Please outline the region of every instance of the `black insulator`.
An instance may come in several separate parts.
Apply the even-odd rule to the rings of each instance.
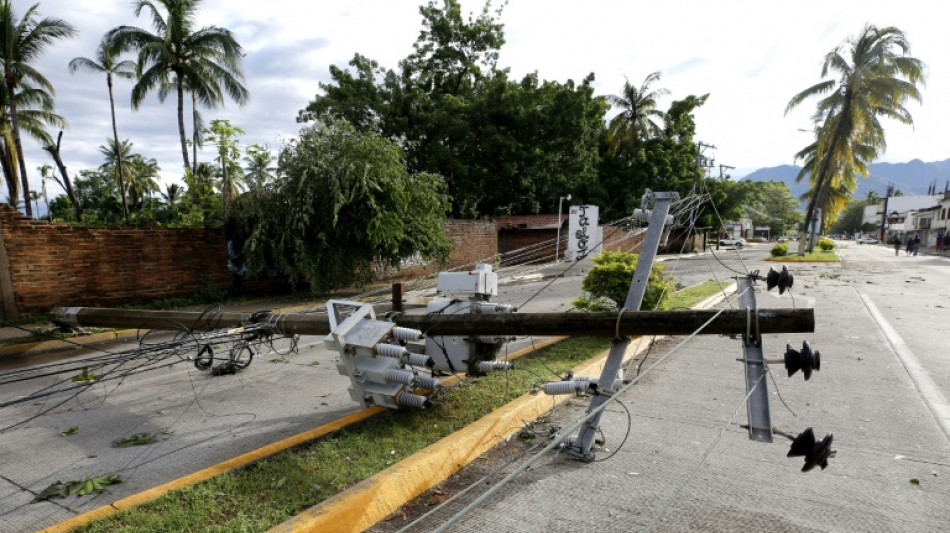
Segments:
[[[827,435],[820,441],[816,441],[812,428],[808,428],[794,439],[787,457],[805,456],[805,463],[801,472],[806,472],[812,470],[815,466],[819,466],[823,471],[828,465],[828,459],[834,456],[836,452],[830,448],[834,439],[832,434]]]
[[[773,268],[770,269],[766,277],[767,291],[778,286],[780,295],[793,286],[794,280],[794,276],[789,271],[787,266],[783,266],[781,271],[777,271]]]
[[[784,359],[785,365],[789,377],[795,374],[798,370],[802,370],[806,381],[811,378],[812,371],[820,371],[820,352],[812,350],[808,342],[804,340],[801,352],[794,350],[788,343]]]
[[[211,367],[213,360],[213,348],[209,345],[203,345],[193,362],[194,366],[199,370],[206,370]]]

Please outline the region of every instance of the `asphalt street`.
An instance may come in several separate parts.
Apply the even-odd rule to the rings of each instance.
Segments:
[[[746,423],[745,391],[739,339],[701,335],[681,345],[686,338],[670,338],[654,347],[644,368],[660,363],[619,399],[630,415],[615,402],[608,410],[602,426],[606,442],[595,463],[581,463],[565,455],[547,454],[466,515],[461,510],[533,455],[507,466],[503,463],[527,446],[512,438],[495,457],[459,474],[460,480],[473,480],[497,467],[501,471],[470,493],[449,503],[410,531],[495,532],[651,531],[678,532],[768,531],[773,532],[943,532],[950,523],[950,449],[947,400],[950,384],[945,325],[950,317],[950,260],[942,257],[895,257],[891,248],[842,241],[842,263],[788,263],[796,277],[792,296],[756,291],[758,307],[815,306],[817,324],[814,334],[763,336],[765,357],[780,360],[787,342],[798,349],[806,339],[821,355],[821,370],[804,382],[801,371],[789,379],[781,364],[772,366],[773,381],[768,382],[773,426],[795,435],[811,426],[818,440],[831,433],[836,454],[826,468],[802,473],[803,458],[786,458],[791,441],[777,434],[773,443],[754,442],[740,425]],[[772,264],[762,261],[768,248],[761,246],[720,255],[722,269],[767,271]],[[588,401],[578,398],[553,411],[547,424],[563,428],[583,415]],[[407,522],[399,512],[373,529],[379,532],[400,530]],[[419,501],[442,501],[464,487],[449,484]],[[699,272],[710,256],[682,259],[685,271]]]
[[[903,531],[899,515],[922,531],[937,531],[950,517],[946,476],[950,476],[947,437],[935,417],[949,392],[950,370],[943,354],[941,326],[950,319],[950,261],[942,257],[895,257],[887,247],[843,245],[844,263],[791,265],[797,277],[793,298],[760,292],[759,307],[815,306],[819,323],[815,335],[767,338],[768,356],[779,356],[787,341],[798,346],[806,338],[822,352],[822,371],[806,383],[776,374],[782,396],[797,414],[795,418],[773,401],[774,422],[795,432],[814,425],[816,433],[834,432],[839,454],[829,470],[798,475],[797,463],[784,459],[786,443],[754,444],[732,423],[708,460],[716,467],[702,470],[682,490],[669,516],[709,515],[709,530],[671,522],[661,531],[727,531],[749,513],[782,531]],[[347,396],[347,381],[336,373],[333,353],[323,348],[321,338],[303,338],[299,352],[261,354],[247,370],[232,376],[212,377],[185,362],[93,388],[41,417],[30,418],[52,404],[52,399],[0,409],[0,428],[28,421],[0,434],[0,531],[30,532],[352,413],[360,407]],[[503,497],[472,515],[457,531],[574,531],[582,521],[614,532],[642,529],[731,417],[743,395],[737,340],[702,336],[667,361],[630,393],[634,416],[632,436],[612,461],[587,465],[560,460],[533,472],[528,485],[537,487],[537,494],[506,488]],[[496,302],[511,303],[526,312],[567,310],[588,265],[580,264],[555,277],[571,264],[558,263],[503,284]],[[767,271],[767,245],[661,259],[680,284],[689,285],[710,279],[728,280],[738,272]],[[52,483],[108,473],[119,473],[125,480],[99,496],[29,503],[36,494]],[[621,440],[627,422],[615,411],[603,426],[609,443]],[[155,444],[115,449],[112,441],[140,433],[156,435]],[[789,506],[763,488],[780,483],[793,489],[788,495],[795,503],[789,511],[774,511]],[[37,384],[4,384],[3,399],[31,393]],[[872,305],[894,332],[889,338],[868,309]],[[820,503],[842,495],[858,499],[859,504]],[[566,420],[583,412],[580,405],[556,414]],[[604,503],[595,498],[607,491],[613,496]],[[521,338],[509,351],[532,343]],[[869,514],[866,521],[855,521],[857,511]],[[78,427],[76,434],[59,436],[70,427]],[[836,522],[821,519],[831,509]],[[498,511],[516,522],[498,521]],[[520,496],[545,505],[525,504]],[[906,363],[894,350],[904,348]],[[799,511],[809,518],[785,516]],[[110,346],[118,351],[134,344]],[[875,506],[878,497],[889,503]]]
[[[348,397],[348,380],[336,372],[336,353],[324,348],[322,337],[302,337],[297,352],[288,352],[289,340],[276,342],[276,351],[259,354],[248,368],[234,375],[214,377],[177,358],[170,358],[150,371],[93,386],[73,399],[61,394],[0,409],[0,531],[14,533],[34,531],[221,462],[338,419],[362,408]],[[497,302],[514,304],[525,312],[566,310],[571,299],[579,295],[581,276],[544,277],[536,268],[503,280]],[[96,496],[76,497],[31,503],[33,498],[52,483],[96,477],[109,473],[119,474],[124,481]],[[35,393],[63,376],[0,385],[0,403]],[[155,437],[153,444],[114,448],[114,441],[144,433]],[[37,365],[63,360],[63,353],[30,357],[29,363]],[[524,338],[508,344],[505,350],[511,353],[544,338]],[[106,350],[113,353],[138,347],[138,341],[109,344]],[[83,358],[98,356],[102,352],[88,351],[69,360],[81,367]],[[25,366],[21,360],[3,363],[3,371]],[[72,428],[77,428],[73,434],[60,435]],[[570,265],[556,265],[557,272]],[[431,292],[406,297],[435,295]]]

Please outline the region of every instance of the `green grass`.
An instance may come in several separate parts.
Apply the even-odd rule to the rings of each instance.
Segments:
[[[730,282],[718,282],[710,280],[682,289],[671,294],[667,302],[668,309],[684,309],[704,300],[709,297],[720,292],[721,288],[730,285]]]
[[[789,253],[789,255],[776,257],[770,257],[766,259],[767,261],[780,262],[839,262],[840,260],[839,256],[833,251],[824,251],[816,250],[803,256],[796,253]]]
[[[466,380],[435,394],[433,408],[426,411],[408,410],[390,411],[304,446],[282,452],[246,467],[170,493],[154,501],[88,524],[73,531],[86,533],[101,532],[137,533],[170,532],[253,532],[264,531],[315,505],[445,437],[548,381],[558,379],[568,370],[609,348],[611,340],[596,338],[571,338],[515,360],[516,370]],[[683,307],[693,304],[718,291],[713,281],[698,285],[673,294]]]

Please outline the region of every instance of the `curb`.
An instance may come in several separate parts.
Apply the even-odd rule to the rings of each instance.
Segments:
[[[77,337],[36,342],[16,344],[0,347],[0,357],[34,355],[87,347],[91,345],[104,343],[122,339],[132,338],[138,335],[138,330],[116,330]]]
[[[337,533],[360,532],[372,526],[413,499],[470,463],[501,441],[523,428],[526,422],[537,418],[559,404],[571,399],[573,395],[555,396],[528,393],[462,429],[337,495],[268,530],[267,533],[296,533],[333,531]],[[572,369],[578,375],[597,375],[606,360],[609,350]],[[649,346],[649,340],[640,337],[633,340],[623,360],[627,361]]]
[[[336,533],[358,533],[366,530],[459,470],[523,427],[526,422],[537,418],[561,403],[571,399],[572,395],[559,396],[533,395],[529,393],[419,452],[403,460],[347,490],[304,511],[281,524],[269,529],[266,533],[303,533],[332,531]],[[575,375],[599,375],[607,358],[608,350],[573,369]],[[700,309],[708,308],[725,299],[726,295],[735,292],[737,285],[733,283],[692,307]],[[644,337],[634,338],[624,357],[625,363],[647,348],[651,342]]]
[[[91,510],[59,523],[41,530],[37,533],[66,533],[95,520],[105,518],[122,510],[136,507],[155,500],[172,491],[187,487],[239,468],[244,467],[290,448],[302,445],[388,410],[387,408],[375,406],[360,410],[332,422],[251,451],[215,465],[118,500],[110,504]],[[510,359],[519,357],[565,339],[567,337],[557,337],[535,343],[532,347],[516,351],[507,357]],[[456,376],[442,380],[444,385],[450,385],[462,379]]]

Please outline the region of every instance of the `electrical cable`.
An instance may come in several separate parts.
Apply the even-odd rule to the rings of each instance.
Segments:
[[[721,309],[681,342],[661,357],[642,374],[620,388],[602,404],[592,409],[583,416],[574,421],[547,445],[538,452],[530,459],[521,464],[504,478],[491,487],[482,495],[447,520],[432,533],[443,533],[456,524],[465,516],[495,494],[516,477],[525,471],[555,448],[561,445],[568,435],[578,429],[589,420],[598,415],[609,405],[651,372],[719,317],[726,309]]]
[[[680,493],[692,480],[701,468],[703,464],[722,439],[729,426],[733,424],[739,412],[765,377],[764,372],[746,395],[739,403],[728,422],[723,425],[717,437],[707,449],[700,459],[692,469],[686,478],[680,483],[661,508],[655,515],[644,531],[646,533],[652,532],[658,523],[666,514],[670,506]]]

